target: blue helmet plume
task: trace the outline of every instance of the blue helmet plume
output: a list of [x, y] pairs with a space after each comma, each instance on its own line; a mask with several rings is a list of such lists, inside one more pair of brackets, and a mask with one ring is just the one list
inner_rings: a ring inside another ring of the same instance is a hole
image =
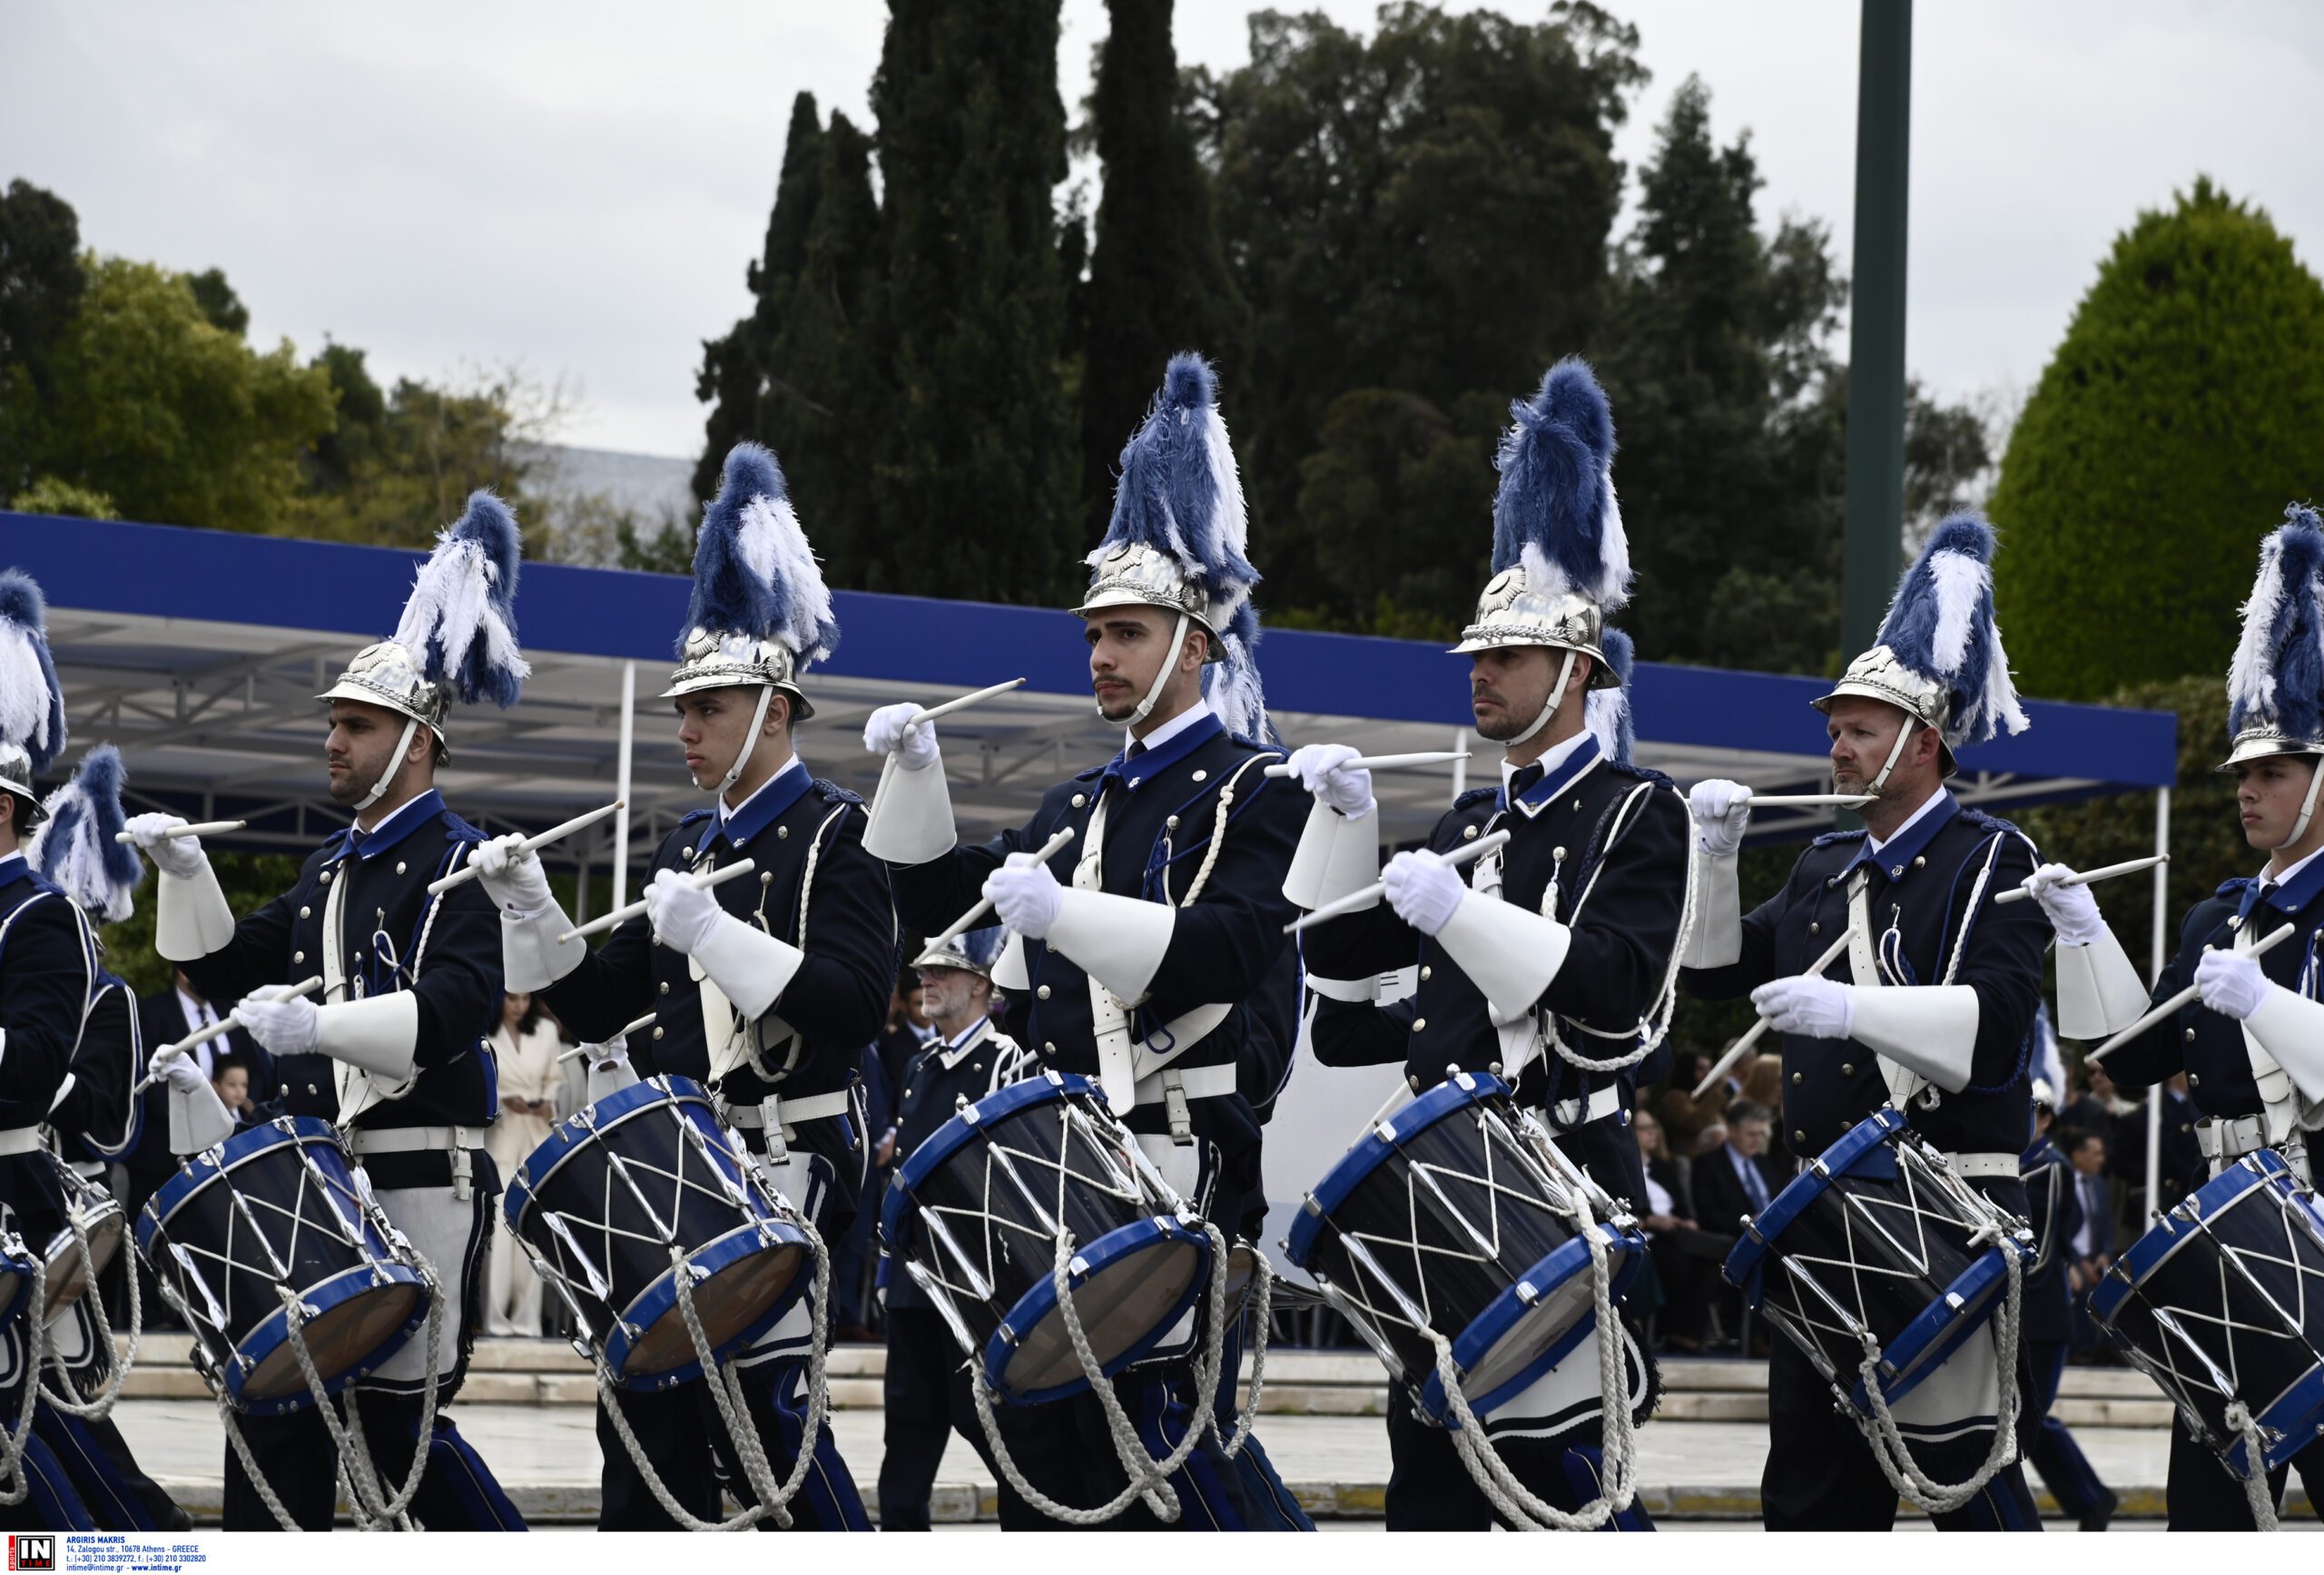
[[694, 585], [684, 629], [680, 632], [676, 649], [683, 659], [688, 635], [694, 629], [779, 643], [792, 653], [802, 668], [833, 653], [840, 638], [829, 591], [790, 500], [785, 480], [773, 453], [755, 442], [737, 443], [726, 458], [718, 496], [705, 507], [694, 562]]
[[1626, 537], [1610, 473], [1617, 445], [1608, 400], [1588, 363], [1569, 356], [1549, 369], [1536, 396], [1512, 405], [1512, 425], [1503, 437], [1495, 462], [1501, 477], [1494, 502], [1494, 541], [1492, 566], [1496, 574], [1523, 564], [1529, 586], [1537, 592], [1581, 594], [1610, 613], [1627, 603], [1632, 576]]
[[85, 912], [109, 922], [123, 921], [133, 911], [133, 893], [144, 868], [133, 847], [114, 841], [126, 823], [121, 798], [126, 772], [118, 751], [108, 743], [89, 752], [71, 779], [49, 796], [44, 807], [48, 814], [25, 851], [29, 862]]
[[470, 704], [487, 698], [504, 709], [516, 704], [530, 670], [518, 649], [513, 605], [522, 556], [518, 525], [504, 503], [487, 489], [472, 492], [461, 517], [439, 535], [437, 546], [419, 569], [393, 638], [419, 661], [422, 676]]
[[2324, 531], [2314, 510], [2295, 505], [2286, 510], [2286, 521], [2263, 544], [2257, 580], [2243, 611], [2243, 626], [2229, 676], [2230, 734], [2261, 730], [2308, 743], [2324, 743]]
[[1585, 724], [1599, 742], [1601, 752], [1606, 757], [1627, 766], [1634, 762], [1635, 729], [1631, 701], [1631, 680], [1634, 664], [1634, 644], [1625, 632], [1610, 627], [1603, 629], [1600, 646], [1616, 682], [1613, 686], [1590, 691], [1585, 704]]
[[1006, 941], [1008, 932], [1004, 927], [995, 925], [963, 932], [956, 940], [961, 953], [989, 976]]
[[38, 585], [21, 570], [0, 571], [0, 743], [25, 750], [34, 773], [46, 770], [65, 747], [66, 734], [62, 690], [46, 636], [44, 599]]
[[1996, 538], [1991, 527], [1975, 512], [1950, 516], [1938, 527], [1900, 583], [1881, 626], [1878, 643], [1890, 650], [1902, 665], [1941, 685], [1948, 696], [1943, 741], [1955, 749], [1988, 742], [2004, 728], [2014, 735], [2028, 726], [2016, 694], [1994, 617], [1992, 567]]

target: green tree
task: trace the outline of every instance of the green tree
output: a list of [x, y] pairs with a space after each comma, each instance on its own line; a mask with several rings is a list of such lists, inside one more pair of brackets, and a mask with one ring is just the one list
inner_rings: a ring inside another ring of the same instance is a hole
[[186, 277], [148, 263], [84, 258], [84, 293], [70, 321], [48, 350], [49, 395], [12, 382], [0, 428], [22, 473], [103, 496], [128, 518], [251, 532], [283, 529], [296, 514], [302, 453], [334, 424], [329, 381], [323, 371], [298, 364], [289, 342], [260, 354], [210, 320]]
[[250, 319], [249, 310], [221, 270], [215, 267], [188, 277], [188, 283], [206, 319], [215, 327], [240, 339], [247, 333]]
[[[79, 255], [77, 216], [70, 205], [48, 192], [18, 178], [0, 196], [0, 422], [13, 403], [54, 397], [49, 358], [75, 315], [87, 283]], [[30, 477], [21, 440], [11, 441], [8, 428], [0, 424], [0, 497], [21, 487]], [[26, 391], [11, 392], [20, 383]]]
[[1117, 459], [1148, 406], [1170, 354], [1197, 349], [1226, 368], [1230, 380], [1242, 363], [1239, 340], [1246, 312], [1226, 265], [1211, 209], [1208, 178], [1198, 161], [1192, 133], [1177, 114], [1178, 71], [1172, 39], [1172, 0], [1108, 0], [1109, 31], [1100, 51], [1089, 112], [1104, 176], [1085, 298], [1080, 391], [1083, 512], [1102, 518], [1110, 503]]
[[293, 533], [327, 539], [402, 546], [425, 546], [443, 526], [458, 516], [470, 491], [487, 487], [508, 502], [525, 529], [527, 556], [537, 559], [556, 556], [555, 536], [541, 502], [526, 490], [537, 463], [537, 445], [551, 435], [565, 417], [566, 400], [560, 386], [541, 384], [517, 367], [471, 369], [456, 380], [438, 384], [403, 378], [385, 392], [371, 379], [360, 351], [329, 344], [310, 369], [327, 378], [339, 403], [340, 419], [334, 430], [310, 447], [304, 462], [310, 487], [296, 507]]
[[1995, 597], [2021, 684], [2037, 693], [2089, 699], [2125, 683], [2225, 671], [2263, 534], [2280, 519], [2286, 503], [2324, 494], [2324, 290], [2266, 215], [2201, 179], [2166, 212], [2145, 212], [2115, 242], [2014, 428], [1991, 508], [2004, 544]]
[[860, 582], [867, 588], [1016, 601], [1051, 601], [1078, 587], [1073, 563], [1095, 534], [1071, 513], [1079, 469], [1060, 362], [1066, 303], [1053, 192], [1066, 173], [1064, 114], [1055, 78], [1059, 27], [1058, 0], [894, 0], [872, 96], [883, 189], [883, 325], [877, 356], [895, 389], [871, 436], [871, 477], [876, 530]]

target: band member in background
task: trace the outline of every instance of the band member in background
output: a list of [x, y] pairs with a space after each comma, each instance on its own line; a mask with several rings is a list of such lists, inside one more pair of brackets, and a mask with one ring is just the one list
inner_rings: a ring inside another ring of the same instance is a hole
[[2073, 1245], [2083, 1227], [2084, 1216], [2073, 1168], [2050, 1136], [2056, 1098], [2053, 1085], [2037, 1077], [2031, 1087], [2036, 1133], [2021, 1158], [2021, 1174], [2027, 1190], [2028, 1216], [2037, 1245], [2037, 1262], [2026, 1272], [2023, 1291], [2023, 1329], [2034, 1387], [2027, 1398], [2028, 1425], [2034, 1432], [2027, 1460], [2040, 1474], [2062, 1510], [2089, 1532], [2105, 1530], [2121, 1501], [2100, 1480], [2063, 1421], [2052, 1414], [2070, 1348], [2077, 1285]]

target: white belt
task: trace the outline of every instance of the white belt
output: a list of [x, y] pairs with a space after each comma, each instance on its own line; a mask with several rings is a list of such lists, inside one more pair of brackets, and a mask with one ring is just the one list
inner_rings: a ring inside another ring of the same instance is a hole
[[[776, 1104], [779, 1120], [783, 1127], [794, 1127], [803, 1122], [844, 1116], [850, 1112], [852, 1101], [849, 1090], [842, 1089], [817, 1095], [799, 1098], [770, 1097], [769, 1102]], [[764, 1130], [767, 1122], [763, 1104], [732, 1104], [725, 1112], [727, 1121], [738, 1129]]]
[[438, 1151], [460, 1152], [484, 1146], [482, 1129], [456, 1126], [417, 1126], [378, 1129], [354, 1128], [348, 1135], [350, 1148], [358, 1157], [397, 1153]]
[[1408, 998], [1417, 989], [1418, 966], [1413, 966], [1350, 980], [1322, 978], [1309, 973], [1305, 982], [1317, 995], [1339, 1001], [1389, 1006]]
[[1617, 1114], [1620, 1107], [1620, 1091], [1618, 1085], [1609, 1084], [1588, 1096], [1587, 1099], [1565, 1100], [1544, 1108], [1544, 1117], [1553, 1130], [1570, 1131]]
[[2197, 1123], [2195, 1129], [2199, 1147], [2206, 1159], [2217, 1162], [2236, 1160], [2268, 1147], [2266, 1117], [2262, 1115], [2233, 1118], [2212, 1118]]
[[21, 1128], [0, 1130], [0, 1157], [27, 1154], [40, 1150], [44, 1147], [42, 1128], [38, 1126]]
[[1136, 1086], [1136, 1105], [1140, 1107], [1163, 1102], [1169, 1088], [1167, 1080], [1175, 1071], [1179, 1087], [1188, 1100], [1223, 1097], [1236, 1092], [1238, 1086], [1237, 1068], [1232, 1063], [1179, 1068], [1168, 1068], [1139, 1078]]
[[2004, 1177], [2014, 1180], [2021, 1177], [2021, 1155], [1995, 1152], [1975, 1153], [1948, 1153], [1945, 1155], [1948, 1167], [1963, 1178], [1988, 1178]]

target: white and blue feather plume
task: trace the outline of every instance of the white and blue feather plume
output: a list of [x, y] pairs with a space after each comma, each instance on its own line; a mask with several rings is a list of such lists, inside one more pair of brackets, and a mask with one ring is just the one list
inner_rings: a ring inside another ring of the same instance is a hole
[[1492, 567], [1496, 574], [1523, 565], [1528, 588], [1536, 592], [1581, 594], [1609, 613], [1627, 604], [1633, 575], [1611, 472], [1617, 445], [1608, 400], [1587, 361], [1569, 356], [1549, 369], [1536, 396], [1512, 405], [1512, 425], [1503, 436], [1495, 461], [1500, 478], [1493, 507], [1494, 538]]
[[787, 484], [773, 453], [756, 442], [737, 443], [725, 460], [718, 496], [705, 507], [694, 562], [694, 584], [684, 629], [680, 632], [676, 649], [683, 657], [688, 635], [693, 629], [777, 642], [792, 652], [800, 669], [831, 655], [840, 641], [829, 590], [788, 496]]
[[962, 953], [989, 977], [1007, 940], [1008, 932], [1004, 926], [994, 925], [966, 931], [958, 937], [955, 943]]
[[2229, 674], [2230, 734], [2264, 728], [2301, 742], [2324, 741], [2324, 529], [2312, 508], [2294, 505], [2286, 510], [2286, 521], [2264, 543], [2253, 590], [2242, 611], [2243, 625]]
[[38, 584], [19, 569], [0, 572], [0, 741], [25, 749], [35, 773], [46, 770], [66, 745], [66, 728], [61, 687], [45, 632], [45, 603]]
[[487, 490], [472, 492], [461, 517], [439, 535], [435, 549], [419, 570], [393, 639], [418, 659], [423, 676], [470, 704], [487, 698], [504, 709], [516, 704], [530, 670], [518, 647], [513, 605], [521, 559], [521, 540], [517, 522], [504, 503]]
[[117, 842], [114, 836], [126, 825], [121, 797], [126, 772], [118, 751], [107, 743], [89, 752], [73, 776], [48, 797], [44, 805], [48, 816], [26, 848], [27, 861], [85, 912], [110, 923], [124, 920], [133, 912], [135, 891], [144, 869], [134, 846]]
[[2004, 730], [2015, 735], [2029, 726], [2016, 694], [1994, 615], [1992, 568], [1996, 536], [1981, 515], [1965, 511], [1945, 519], [1901, 582], [1881, 625], [1879, 639], [1905, 667], [1940, 684], [1948, 694], [1944, 741], [1954, 749], [1985, 743]]
[[1634, 657], [1634, 644], [1625, 632], [1609, 626], [1602, 631], [1600, 647], [1617, 684], [1610, 687], [1590, 691], [1585, 703], [1585, 724], [1597, 738], [1602, 755], [1624, 766], [1633, 763], [1636, 737], [1630, 696]]

